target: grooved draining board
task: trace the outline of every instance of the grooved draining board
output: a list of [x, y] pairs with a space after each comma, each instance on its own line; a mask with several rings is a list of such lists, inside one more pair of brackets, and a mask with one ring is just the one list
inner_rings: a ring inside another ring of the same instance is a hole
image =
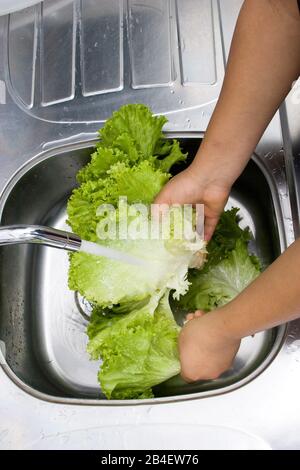
[[142, 102], [150, 106], [154, 113], [178, 113], [193, 109], [209, 107], [218, 97], [224, 73], [224, 59], [220, 23], [220, 6], [218, 0], [47, 0], [37, 5], [7, 16], [6, 33], [4, 38], [6, 42], [6, 85], [13, 100], [25, 111], [36, 118], [57, 122], [83, 122], [104, 121], [114, 109], [127, 102]]

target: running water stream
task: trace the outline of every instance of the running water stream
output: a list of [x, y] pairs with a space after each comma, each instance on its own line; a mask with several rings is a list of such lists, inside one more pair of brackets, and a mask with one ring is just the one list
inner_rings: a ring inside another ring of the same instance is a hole
[[144, 266], [147, 262], [144, 260], [128, 254], [99, 244], [83, 240], [82, 241], [81, 246], [79, 250], [80, 252], [84, 252], [92, 255], [101, 256], [133, 265], [140, 266]]

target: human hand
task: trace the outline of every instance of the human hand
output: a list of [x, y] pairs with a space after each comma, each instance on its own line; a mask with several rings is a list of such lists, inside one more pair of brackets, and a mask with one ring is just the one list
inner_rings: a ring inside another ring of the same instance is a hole
[[205, 171], [202, 172], [199, 168], [195, 168], [192, 163], [188, 168], [171, 179], [161, 191], [156, 198], [154, 202], [157, 204], [204, 204], [205, 225], [204, 230], [204, 234], [205, 240], [209, 241], [212, 236], [220, 216], [223, 210], [228, 198], [230, 190], [230, 186], [222, 181], [213, 177], [211, 173], [209, 174]]
[[187, 322], [181, 332], [179, 339], [179, 348], [181, 367], [181, 376], [188, 382], [192, 382], [200, 380], [209, 380], [218, 378], [224, 372], [230, 368], [240, 346], [240, 339], [232, 337], [227, 331], [221, 314], [220, 309], [209, 313], [198, 311], [187, 316]]

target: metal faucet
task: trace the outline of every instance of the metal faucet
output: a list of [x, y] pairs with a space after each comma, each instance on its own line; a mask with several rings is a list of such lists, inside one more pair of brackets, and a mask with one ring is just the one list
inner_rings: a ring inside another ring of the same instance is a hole
[[75, 252], [80, 250], [82, 241], [78, 235], [49, 227], [36, 225], [12, 225], [10, 226], [6, 226], [0, 227], [0, 246], [4, 245], [25, 244], [29, 243], [32, 244], [39, 244]]
[[33, 225], [13, 225], [0, 227], [0, 246], [20, 244], [38, 244], [74, 252], [82, 251], [89, 254], [102, 256], [132, 265], [139, 266], [145, 266], [148, 262], [145, 260], [110, 247], [82, 240], [79, 236], [70, 232], [60, 230], [45, 226]]

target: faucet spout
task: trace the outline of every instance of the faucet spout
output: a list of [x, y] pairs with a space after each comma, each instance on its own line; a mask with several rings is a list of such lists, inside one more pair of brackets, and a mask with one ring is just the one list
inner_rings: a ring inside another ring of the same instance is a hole
[[68, 232], [48, 227], [36, 225], [12, 225], [10, 226], [6, 226], [0, 227], [0, 246], [3, 245], [26, 244], [28, 243], [44, 245], [74, 252], [79, 251], [82, 242], [78, 235]]

